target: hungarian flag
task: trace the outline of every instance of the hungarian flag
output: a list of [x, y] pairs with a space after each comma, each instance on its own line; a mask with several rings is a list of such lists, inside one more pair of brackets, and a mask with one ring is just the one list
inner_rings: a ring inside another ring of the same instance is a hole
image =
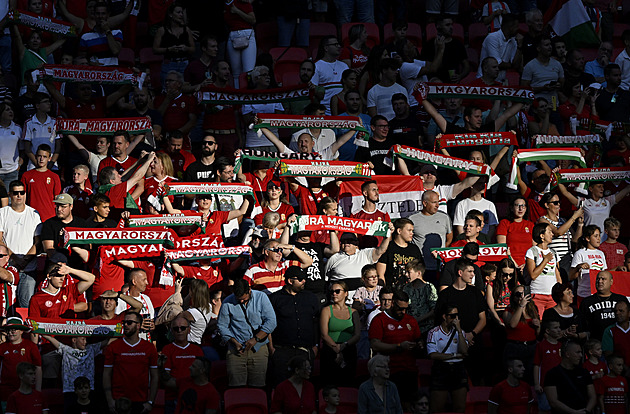
[[581, 0], [554, 0], [544, 15], [544, 21], [549, 24], [554, 35], [563, 37], [567, 45], [568, 49], [580, 47], [598, 47], [599, 41], [588, 14]]
[[[422, 209], [421, 196], [423, 189], [422, 179], [418, 176], [399, 176], [378, 175], [372, 177], [377, 183], [379, 190], [379, 201], [376, 206], [381, 211], [389, 214], [390, 218], [394, 219], [403, 217], [407, 217], [418, 212]], [[348, 217], [352, 214], [361, 210], [363, 203], [363, 196], [361, 190], [361, 186], [366, 180], [345, 180], [341, 182], [339, 196], [339, 207], [343, 212], [343, 216]]]

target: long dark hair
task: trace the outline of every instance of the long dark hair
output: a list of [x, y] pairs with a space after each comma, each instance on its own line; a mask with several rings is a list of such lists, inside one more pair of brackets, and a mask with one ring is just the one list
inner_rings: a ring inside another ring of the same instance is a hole
[[507, 218], [508, 220], [512, 221], [516, 218], [513, 210], [514, 206], [518, 200], [523, 200], [525, 204], [526, 208], [525, 214], [523, 217], [524, 220], [529, 220], [529, 212], [528, 201], [522, 196], [516, 196], [518, 197], [514, 198], [510, 204], [510, 208], [508, 209]]
[[385, 45], [376, 45], [370, 52], [368, 59], [361, 73], [360, 78], [367, 72], [373, 84], [377, 84], [380, 80], [380, 64], [383, 53], [386, 49]]
[[[186, 8], [182, 3], [178, 2], [173, 2], [168, 8], [163, 22], [163, 26], [165, 30], [170, 30], [172, 22], [171, 16], [170, 16], [174, 11], [175, 9], [179, 7], [183, 9], [185, 12]], [[184, 23], [184, 27], [186, 27], [185, 25]]]
[[[510, 299], [510, 305], [509, 307], [512, 314], [517, 310], [520, 305], [520, 301], [521, 295], [515, 295], [514, 292], [516, 288], [520, 287], [520, 285], [515, 287], [511, 290]], [[534, 319], [539, 319], [539, 316], [537, 308], [532, 299], [527, 304], [525, 309], [527, 314]], [[525, 321], [524, 312], [521, 315], [521, 321]]]
[[597, 230], [599, 230], [601, 234], [601, 229], [596, 225], [588, 225], [583, 228], [582, 236], [579, 239], [577, 245], [577, 249], [585, 248], [585, 250], [588, 246], [588, 238], [592, 236], [595, 232]]
[[510, 292], [513, 291], [516, 286], [516, 282], [518, 279], [518, 269], [513, 261], [509, 258], [503, 258], [497, 266], [497, 275], [492, 283], [493, 291], [493, 296], [495, 303], [499, 300], [501, 294], [505, 288], [506, 285], [505, 278], [503, 271], [504, 268], [509, 268], [514, 270], [514, 275], [513, 273], [511, 280], [507, 284], [510, 290]]

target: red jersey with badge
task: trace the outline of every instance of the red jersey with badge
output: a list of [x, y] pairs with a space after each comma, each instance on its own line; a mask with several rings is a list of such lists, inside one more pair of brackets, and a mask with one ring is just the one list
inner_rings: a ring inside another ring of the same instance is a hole
[[628, 251], [627, 247], [621, 243], [618, 242], [614, 243], [610, 243], [604, 242], [598, 248], [603, 252], [606, 258], [606, 263], [609, 269], [612, 269], [624, 265], [624, 261], [625, 255]]
[[510, 248], [511, 256], [514, 260], [517, 266], [525, 265], [525, 255], [528, 249], [532, 247], [532, 234], [534, 223], [524, 219], [519, 222], [503, 219], [499, 223], [496, 229], [496, 234], [506, 236], [506, 242], [508, 247]]
[[[180, 94], [178, 97], [172, 100], [163, 115], [163, 127], [166, 132], [171, 132], [179, 129], [189, 122], [189, 115], [197, 112], [197, 104], [195, 99], [191, 96]], [[162, 104], [165, 98], [164, 94], [155, 98], [154, 103], [154, 108], [159, 108]], [[184, 140], [185, 146], [188, 140]]]
[[174, 285], [172, 286], [161, 285], [159, 282], [159, 274], [156, 274], [156, 267], [153, 262], [146, 260], [141, 260], [135, 261], [133, 261], [135, 268], [144, 270], [147, 276], [148, 285], [144, 293], [146, 295], [150, 298], [154, 308], [158, 308], [162, 306], [166, 300], [174, 293]]
[[29, 394], [23, 394], [21, 391], [17, 390], [9, 396], [6, 408], [6, 414], [41, 414], [45, 410], [49, 409], [42, 392], [34, 390]]
[[612, 377], [607, 375], [594, 381], [594, 385], [597, 396], [603, 396], [604, 407], [606, 414], [626, 414], [626, 394], [629, 392], [627, 380], [624, 376]]
[[208, 285], [211, 291], [218, 290], [222, 290], [224, 282], [221, 270], [218, 265], [214, 265], [209, 267], [205, 269], [201, 267], [197, 266], [182, 266], [184, 273], [184, 278], [190, 278], [201, 279], [205, 281]]
[[[159, 187], [161, 183], [167, 184], [178, 181], [175, 177], [166, 176], [163, 180], [160, 181], [153, 176], [152, 177], [146, 178], [144, 184], [144, 191], [141, 198], [145, 200], [151, 195], [155, 196]], [[169, 196], [169, 200], [170, 200], [172, 204], [174, 200], [174, 196]]]
[[280, 216], [280, 223], [285, 223], [290, 215], [294, 214], [294, 210], [292, 206], [288, 204], [281, 202], [276, 210], [274, 210], [270, 207], [266, 207], [262, 208], [262, 212], [254, 217], [254, 221], [256, 225], [262, 225], [263, 219], [266, 213], [271, 212], [277, 212]]
[[[159, 151], [166, 154], [170, 157], [173, 165], [175, 177], [179, 180], [182, 180], [185, 172], [189, 165], [196, 161], [194, 155], [190, 152], [186, 150], [182, 150], [176, 153], [170, 153], [163, 151]], [[145, 186], [146, 189], [146, 183]]]
[[65, 187], [63, 192], [71, 195], [74, 201], [72, 211], [73, 216], [76, 216], [84, 219], [88, 219], [91, 213], [90, 203], [90, 199], [93, 194], [92, 189], [87, 187], [83, 190], [75, 185]]
[[123, 397], [129, 398], [133, 402], [144, 402], [148, 400], [149, 380], [150, 368], [157, 368], [158, 353], [155, 347], [151, 342], [141, 339], [136, 344], [132, 345], [127, 342], [126, 338], [120, 338], [107, 346], [104, 351], [105, 359], [104, 367], [113, 368], [112, 377], [112, 393], [114, 400]]
[[540, 376], [539, 380], [539, 384], [544, 387], [544, 379], [548, 371], [558, 365], [561, 361], [560, 350], [562, 346], [560, 342], [553, 344], [545, 339], [540, 342], [536, 345], [536, 350], [534, 356], [534, 365], [540, 366], [539, 373]]
[[61, 193], [61, 183], [58, 175], [49, 170], [42, 172], [33, 169], [26, 172], [22, 175], [22, 181], [26, 186], [27, 195], [26, 204], [34, 208], [39, 213], [42, 223], [50, 218], [55, 216], [55, 209], [53, 200], [55, 196]]
[[94, 284], [92, 285], [93, 299], [98, 299], [103, 292], [112, 289], [117, 292], [119, 291], [124, 283], [124, 268], [116, 264], [115, 265], [116, 257], [112, 254], [108, 254], [108, 250], [111, 250], [111, 246], [102, 246], [98, 248], [98, 257], [95, 266], [95, 272], [96, 278]]
[[[377, 221], [383, 221], [390, 222], [392, 221], [388, 213], [383, 212], [377, 209], [373, 212], [366, 212], [363, 208], [357, 212], [353, 214], [351, 214], [351, 218], [368, 220]], [[383, 241], [383, 237], [379, 236], [374, 236], [358, 235], [359, 240], [360, 244], [360, 248], [377, 247]]]
[[542, 194], [538, 193], [534, 191], [530, 188], [528, 188], [524, 196], [528, 201], [529, 220], [534, 223], [538, 222], [539, 218], [547, 214], [546, 209], [539, 204], [540, 199], [542, 198]]
[[529, 411], [528, 407], [530, 403], [533, 403], [533, 395], [530, 385], [524, 381], [520, 381], [519, 385], [515, 387], [511, 386], [506, 379], [493, 387], [488, 398], [488, 402], [498, 406], [497, 414], [527, 414]]
[[[400, 321], [388, 316], [387, 312], [380, 312], [372, 321], [369, 330], [369, 339], [375, 338], [387, 344], [398, 344], [407, 341], [415, 342], [420, 339], [421, 333], [415, 318], [405, 313]], [[390, 355], [390, 368], [393, 373], [404, 371], [416, 370], [415, 357], [412, 351], [405, 351], [405, 352], [397, 353]]]
[[135, 158], [128, 156], [122, 162], [112, 156], [104, 158], [99, 164], [99, 168], [98, 169], [99, 173], [103, 168], [108, 167], [114, 167], [121, 175], [137, 161]]
[[[205, 234], [218, 236], [219, 238], [221, 235], [222, 225], [228, 223], [229, 211], [215, 211], [210, 214], [208, 221], [206, 225]], [[188, 214], [197, 214], [200, 212], [193, 210], [182, 210], [181, 213], [185, 215]], [[191, 234], [191, 236], [201, 234], [201, 230], [199, 227], [196, 231]]]
[[298, 201], [300, 209], [300, 213], [303, 215], [317, 215], [317, 205], [323, 198], [329, 196], [322, 188], [316, 193], [310, 189], [303, 186], [299, 185], [295, 191], [292, 191], [294, 195]]
[[32, 341], [23, 338], [19, 344], [14, 344], [7, 342], [0, 344], [0, 401], [6, 401], [9, 395], [18, 389], [20, 384], [16, 369], [19, 362], [28, 362], [41, 367], [41, 356], [38, 347]]
[[594, 364], [587, 359], [583, 364], [583, 368], [587, 370], [591, 376], [602, 373], [607, 375], [608, 371], [608, 368], [606, 362], [602, 361], [598, 361], [598, 363]]
[[177, 406], [175, 412], [179, 414], [191, 414], [206, 413], [209, 409], [218, 412], [220, 407], [220, 398], [218, 393], [214, 386], [209, 382], [203, 385], [196, 385], [190, 377], [177, 379], [177, 387], [178, 391]]
[[41, 290], [32, 296], [29, 305], [29, 317], [34, 318], [40, 317], [45, 318], [57, 318], [61, 317], [74, 318], [74, 305], [78, 302], [81, 295], [78, 290], [78, 283], [69, 283], [58, 290], [55, 295], [45, 290]]
[[6, 318], [8, 314], [13, 314], [14, 312], [17, 286], [19, 282], [19, 271], [14, 267], [7, 264], [3, 268], [9, 272], [12, 276], [12, 281], [6, 281], [2, 282], [2, 291], [0, 291], [0, 297], [1, 295], [0, 304], [0, 315]]
[[[171, 376], [177, 380], [188, 377], [190, 377], [190, 373], [189, 368], [195, 360], [196, 356], [205, 356], [200, 346], [189, 342], [186, 346], [182, 347], [174, 343], [169, 343], [162, 350], [162, 352], [166, 357], [164, 368], [169, 372]], [[176, 400], [177, 392], [167, 387], [165, 400]]]

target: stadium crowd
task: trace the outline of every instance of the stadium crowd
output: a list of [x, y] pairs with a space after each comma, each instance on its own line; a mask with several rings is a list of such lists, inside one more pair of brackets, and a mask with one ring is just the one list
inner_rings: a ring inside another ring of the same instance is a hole
[[156, 0], [0, 0], [0, 400], [3, 413], [213, 413], [224, 411], [288, 413], [627, 413], [630, 354], [630, 223], [624, 221], [630, 202], [630, 32], [621, 2], [609, 0], [554, 1], [246, 0], [219, 2]]

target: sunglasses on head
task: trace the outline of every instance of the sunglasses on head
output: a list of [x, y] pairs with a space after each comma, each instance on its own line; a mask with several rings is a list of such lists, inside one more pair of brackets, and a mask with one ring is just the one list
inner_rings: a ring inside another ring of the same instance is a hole
[[175, 326], [171, 328], [175, 332], [182, 332], [189, 328], [187, 327], [189, 326]]

